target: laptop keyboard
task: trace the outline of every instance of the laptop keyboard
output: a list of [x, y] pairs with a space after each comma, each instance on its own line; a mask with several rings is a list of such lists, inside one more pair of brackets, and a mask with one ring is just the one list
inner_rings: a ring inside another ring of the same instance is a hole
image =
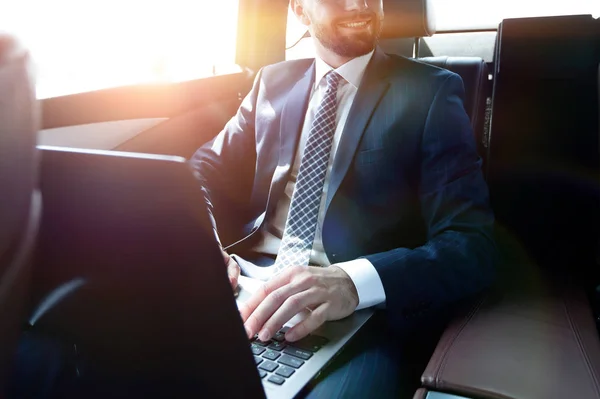
[[292, 343], [285, 341], [285, 332], [289, 329], [285, 326], [269, 341], [263, 342], [255, 338], [251, 340], [251, 348], [261, 379], [265, 379], [270, 382], [277, 385], [283, 385], [287, 379], [291, 377], [297, 369], [301, 368], [310, 358], [328, 342], [326, 338], [315, 335], [310, 335], [299, 341]]

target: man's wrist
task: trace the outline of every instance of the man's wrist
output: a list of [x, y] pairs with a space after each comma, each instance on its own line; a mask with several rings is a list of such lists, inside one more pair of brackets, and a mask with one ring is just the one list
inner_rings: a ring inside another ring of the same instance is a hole
[[331, 265], [330, 267], [335, 269], [340, 275], [344, 281], [344, 285], [346, 289], [344, 292], [348, 293], [348, 298], [351, 304], [351, 307], [353, 311], [359, 306], [360, 300], [357, 288], [354, 282], [348, 273], [342, 268], [336, 265]]
[[344, 271], [351, 279], [358, 294], [359, 303], [356, 310], [359, 310], [379, 305], [385, 302], [386, 297], [380, 276], [370, 261], [365, 258], [361, 258], [336, 264], [335, 265]]

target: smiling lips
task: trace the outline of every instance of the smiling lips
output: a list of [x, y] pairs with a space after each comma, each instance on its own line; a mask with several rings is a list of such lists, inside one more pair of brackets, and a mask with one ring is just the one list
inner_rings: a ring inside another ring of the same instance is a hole
[[339, 24], [341, 26], [345, 28], [351, 28], [358, 29], [367, 27], [370, 23], [370, 20], [365, 20], [367, 21], [362, 21], [345, 23]]

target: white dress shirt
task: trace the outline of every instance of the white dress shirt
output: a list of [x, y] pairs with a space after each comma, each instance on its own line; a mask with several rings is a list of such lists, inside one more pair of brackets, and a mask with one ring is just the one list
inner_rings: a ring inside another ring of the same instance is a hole
[[[262, 229], [260, 242], [252, 249], [258, 253], [277, 255], [281, 242], [288, 214], [303, 151], [317, 110], [324, 96], [327, 85], [325, 75], [333, 69], [317, 56], [315, 64], [315, 82], [311, 95], [297, 151], [285, 192], [276, 205], [276, 211], [271, 220], [267, 220], [268, 228]], [[342, 78], [339, 85], [337, 95], [337, 124], [335, 132], [321, 200], [316, 232], [310, 258], [310, 264], [316, 266], [327, 266], [331, 264], [324, 250], [322, 240], [322, 230], [329, 178], [337, 148], [351, 107], [367, 66], [374, 52], [372, 52], [366, 55], [353, 59], [335, 70]], [[384, 289], [379, 275], [372, 264], [366, 259], [355, 260], [336, 264], [349, 275], [356, 287], [359, 298], [359, 304], [357, 310], [383, 304], [386, 298]]]

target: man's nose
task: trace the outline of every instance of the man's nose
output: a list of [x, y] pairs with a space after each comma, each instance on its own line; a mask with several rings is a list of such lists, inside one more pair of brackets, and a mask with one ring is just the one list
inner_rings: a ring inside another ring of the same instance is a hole
[[342, 3], [346, 2], [345, 3], [345, 9], [348, 11], [363, 11], [369, 8], [369, 0], [342, 0]]

